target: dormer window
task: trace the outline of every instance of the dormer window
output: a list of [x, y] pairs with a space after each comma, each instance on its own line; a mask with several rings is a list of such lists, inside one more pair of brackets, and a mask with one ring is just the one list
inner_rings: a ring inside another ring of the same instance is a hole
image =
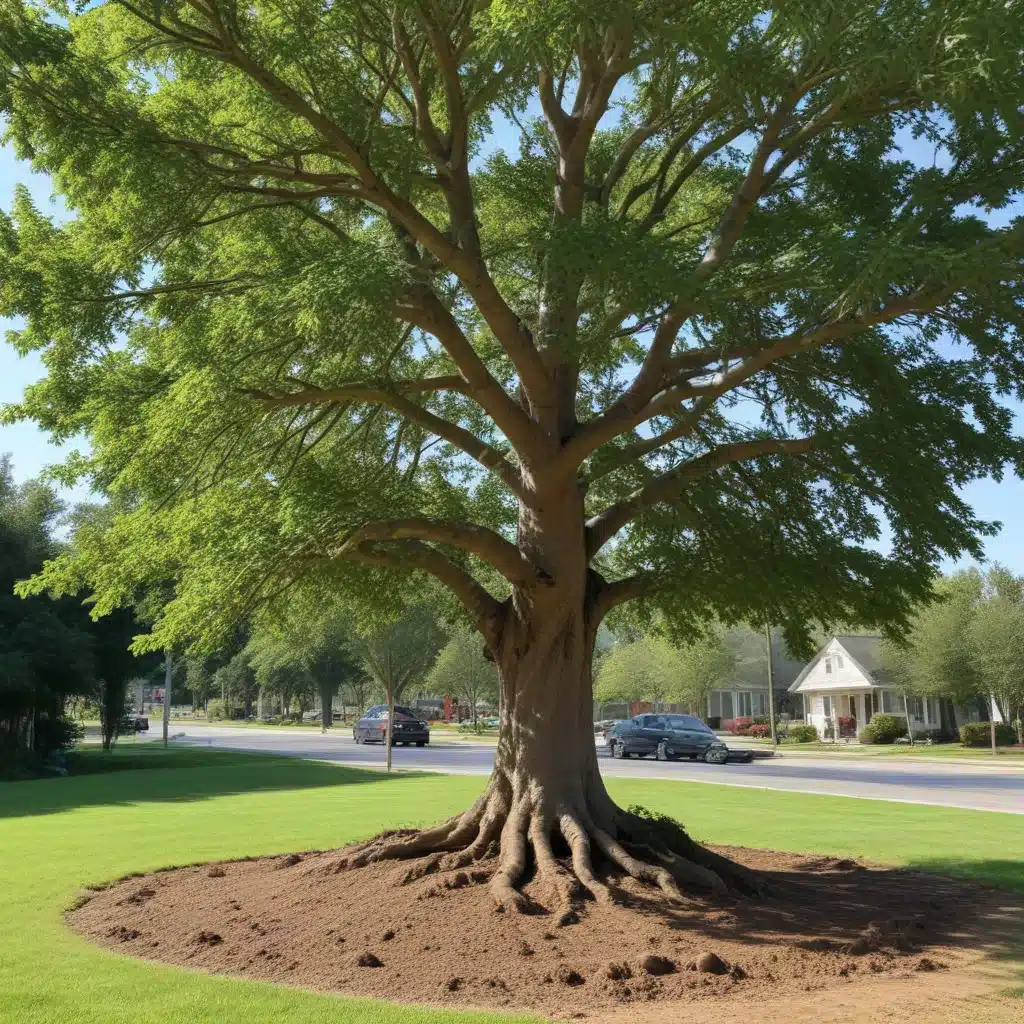
[[829, 656], [824, 659], [825, 669], [826, 674], [832, 674], [833, 669], [832, 658], [833, 657]]

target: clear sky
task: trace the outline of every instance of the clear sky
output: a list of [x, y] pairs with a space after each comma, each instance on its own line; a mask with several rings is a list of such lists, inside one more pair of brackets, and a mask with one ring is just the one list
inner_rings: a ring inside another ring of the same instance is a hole
[[[990, 479], [974, 482], [962, 492], [982, 519], [1003, 523], [999, 535], [986, 541], [987, 558], [1003, 563], [1018, 573], [1024, 573], [1024, 482], [1010, 474], [999, 482]], [[12, 452], [15, 474], [19, 480], [37, 475], [46, 466], [62, 460], [61, 450], [50, 443], [48, 435], [33, 424], [0, 425], [0, 452]], [[40, 208], [56, 212], [63, 208], [53, 203], [50, 184], [46, 177], [32, 173], [27, 165], [16, 161], [10, 149], [0, 147], [0, 206], [9, 212], [15, 184], [21, 182], [28, 186]], [[0, 342], [0, 403], [19, 401], [25, 387], [43, 375], [43, 366], [37, 357], [20, 358], [8, 344]], [[495, 148], [515, 149], [517, 131], [507, 122], [496, 126]], [[1010, 403], [1017, 415], [1018, 430], [1024, 434], [1024, 404]], [[79, 488], [65, 493], [66, 500], [75, 501], [87, 498], [87, 489]], [[932, 160], [933, 153], [914, 153], [911, 158]], [[0, 329], [7, 329], [11, 323], [0, 318]], [[997, 216], [1000, 221], [1007, 217], [1007, 210]], [[1023, 210], [1012, 211], [1019, 215]]]

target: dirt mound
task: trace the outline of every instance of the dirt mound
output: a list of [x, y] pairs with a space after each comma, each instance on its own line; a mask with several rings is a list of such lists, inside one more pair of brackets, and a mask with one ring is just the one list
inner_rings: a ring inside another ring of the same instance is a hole
[[638, 1003], [686, 1000], [695, 1013], [706, 1000], [777, 1004], [781, 993], [839, 988], [866, 979], [900, 978], [923, 989], [944, 973], [976, 962], [999, 929], [1023, 927], [1022, 900], [1011, 895], [926, 874], [818, 861], [763, 851], [729, 849], [720, 851], [763, 873], [771, 895], [759, 900], [693, 898], [681, 906], [630, 879], [608, 876], [619, 902], [588, 905], [580, 923], [559, 923], [559, 913], [546, 913], [547, 895], [535, 881], [524, 886], [538, 914], [497, 913], [487, 886], [487, 864], [469, 873], [430, 875], [403, 884], [410, 865], [390, 863], [340, 871], [337, 851], [227, 863], [170, 870], [115, 883], [68, 914], [72, 927], [104, 946], [168, 963], [330, 991], [425, 1003], [531, 1009], [558, 1017], [597, 1016]]

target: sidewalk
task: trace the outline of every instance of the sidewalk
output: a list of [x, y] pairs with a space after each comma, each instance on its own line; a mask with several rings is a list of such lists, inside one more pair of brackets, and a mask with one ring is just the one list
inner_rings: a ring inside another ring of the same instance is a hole
[[[1004, 770], [1008, 769], [1024, 771], [1024, 755], [1018, 752], [998, 753], [993, 757], [990, 752], [980, 750], [976, 753], [929, 754], [927, 746], [919, 745], [916, 750], [903, 746], [892, 748], [856, 745], [808, 745], [809, 749], [796, 744], [780, 744], [775, 755], [779, 759], [802, 759], [868, 761], [893, 764], [914, 763], [940, 764], [948, 767], [966, 766]], [[745, 742], [743, 737], [730, 737], [727, 741], [729, 746], [736, 749], [771, 750], [771, 744]]]

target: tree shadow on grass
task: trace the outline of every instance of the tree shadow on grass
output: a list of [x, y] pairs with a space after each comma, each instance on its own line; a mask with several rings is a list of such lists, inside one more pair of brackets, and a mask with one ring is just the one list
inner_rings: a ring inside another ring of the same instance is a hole
[[911, 867], [921, 870], [979, 882], [990, 885], [1024, 892], [1024, 850], [1021, 850], [1021, 859], [992, 859], [978, 860], [962, 858], [931, 858], [912, 862]]
[[397, 784], [411, 777], [425, 774], [404, 771], [390, 775], [377, 771], [345, 767], [289, 757], [191, 748], [138, 747], [116, 749], [106, 754], [98, 750], [79, 750], [70, 755], [69, 776], [0, 783], [0, 819], [51, 814], [84, 807], [141, 804], [153, 802], [188, 802], [227, 795], [268, 791], [353, 785], [362, 783]]
[[[664, 921], [671, 928], [704, 934], [708, 940], [734, 940], [753, 947], [787, 945], [813, 953], [824, 953], [863, 963], [867, 970], [877, 957], [905, 960], [909, 968], [920, 962], [921, 952], [941, 955], [943, 949], [979, 950], [988, 958], [1024, 966], [1024, 894], [933, 873], [952, 869], [953, 865], [937, 862], [925, 869], [844, 867], [853, 862], [811, 857], [793, 870], [761, 869], [761, 877], [769, 886], [766, 898], [700, 902], [694, 907], [674, 908], [659, 899], [643, 897], [632, 904], [643, 915]], [[959, 873], [978, 879], [998, 878], [1016, 882], [1016, 888], [1024, 891], [1024, 865], [1020, 862], [958, 862]], [[764, 853], [758, 857], [787, 856]]]

